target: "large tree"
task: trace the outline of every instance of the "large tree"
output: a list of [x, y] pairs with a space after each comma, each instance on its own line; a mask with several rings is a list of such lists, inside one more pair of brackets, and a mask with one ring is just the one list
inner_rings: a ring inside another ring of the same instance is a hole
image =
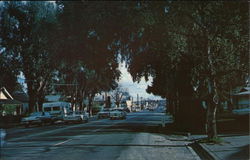
[[108, 91], [115, 88], [117, 84], [116, 83], [120, 75], [118, 68], [117, 56], [112, 49], [113, 36], [110, 31], [107, 23], [110, 12], [106, 12], [102, 8], [103, 1], [99, 3], [93, 2], [89, 3], [85, 2], [65, 2], [60, 4], [63, 8], [62, 12], [59, 16], [59, 32], [58, 36], [61, 45], [59, 53], [64, 65], [62, 67], [62, 73], [65, 71], [64, 81], [68, 83], [73, 83], [77, 85], [77, 90], [73, 88], [71, 97], [76, 99], [82, 109], [82, 99], [88, 97], [91, 106], [94, 95], [103, 91]]
[[53, 70], [53, 57], [52, 51], [54, 50], [53, 39], [53, 31], [55, 28], [55, 18], [56, 10], [52, 3], [44, 2], [4, 2], [4, 7], [3, 11], [1, 15], [1, 38], [2, 40], [1, 47], [5, 48], [2, 51], [8, 56], [16, 59], [20, 63], [15, 63], [11, 64], [16, 68], [20, 68], [20, 71], [24, 74], [28, 92], [29, 98], [29, 112], [33, 112], [37, 101], [43, 99], [45, 89], [48, 84], [48, 82], [51, 78]]
[[[174, 2], [142, 2], [134, 7], [138, 12], [136, 15], [137, 20], [131, 20], [136, 24], [132, 24], [131, 31], [128, 42], [123, 45], [128, 47], [126, 50], [127, 62], [129, 66], [129, 70], [135, 80], [139, 81], [142, 76], [148, 77], [149, 75], [153, 77], [153, 81], [152, 86], [149, 86], [148, 91], [165, 97], [169, 100], [175, 100], [179, 111], [183, 113], [187, 113], [198, 108], [192, 107], [197, 102], [189, 102], [193, 99], [202, 100], [206, 102], [207, 118], [207, 133], [209, 138], [213, 138], [217, 136], [216, 125], [216, 112], [220, 100], [229, 96], [227, 85], [233, 87], [244, 82], [244, 77], [247, 73], [248, 25], [248, 7], [247, 3], [241, 2], [196, 2], [189, 3], [172, 1]], [[233, 82], [231, 80], [235, 76], [239, 78]]]

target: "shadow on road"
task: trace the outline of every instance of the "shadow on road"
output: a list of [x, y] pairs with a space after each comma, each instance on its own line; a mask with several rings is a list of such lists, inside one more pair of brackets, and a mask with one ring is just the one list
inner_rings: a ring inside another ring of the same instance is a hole
[[233, 154], [226, 158], [229, 160], [236, 160], [234, 159], [242, 160], [249, 159], [250, 155], [249, 153], [250, 149], [250, 145], [249, 144], [242, 147], [239, 147], [238, 150], [239, 150], [238, 152]]

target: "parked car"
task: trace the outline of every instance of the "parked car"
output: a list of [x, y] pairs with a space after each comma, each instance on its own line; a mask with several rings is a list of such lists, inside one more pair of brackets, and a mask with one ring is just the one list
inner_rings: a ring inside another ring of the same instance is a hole
[[42, 125], [46, 123], [53, 123], [54, 121], [53, 117], [47, 112], [34, 112], [30, 114], [30, 116], [22, 118], [21, 123], [22, 124], [26, 126], [24, 127], [29, 127], [31, 125]]
[[250, 113], [250, 108], [245, 108], [241, 109], [234, 109], [232, 112], [233, 114], [238, 115], [249, 115]]
[[126, 119], [126, 112], [122, 109], [114, 109], [114, 110], [110, 112], [110, 117], [111, 121], [113, 119]]
[[89, 118], [89, 114], [85, 112], [82, 112], [78, 111], [76, 112], [70, 112], [66, 114], [63, 118], [64, 122], [67, 123], [71, 122], [75, 123], [88, 122]]
[[110, 110], [111, 112], [112, 110], [108, 108], [104, 108], [104, 109], [97, 113], [97, 115], [98, 119], [105, 118], [109, 118], [110, 114]]
[[250, 108], [244, 108], [240, 109], [234, 109], [232, 112], [236, 119], [246, 121], [244, 120], [249, 121], [250, 109]]

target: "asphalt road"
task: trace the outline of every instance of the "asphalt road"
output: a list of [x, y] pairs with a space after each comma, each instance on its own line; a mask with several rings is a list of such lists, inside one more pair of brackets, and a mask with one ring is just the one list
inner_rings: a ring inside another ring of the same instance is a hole
[[167, 159], [171, 160], [188, 159], [186, 160], [200, 159], [188, 145], [190, 143], [185, 136], [167, 135], [157, 133], [157, 130], [171, 122], [171, 118], [162, 113], [148, 112], [140, 112], [138, 113], [128, 113], [126, 120], [110, 120], [108, 119], [94, 120], [87, 123], [77, 124], [59, 124], [47, 126], [27, 128], [21, 127], [13, 128], [6, 130], [7, 133], [5, 146], [1, 148], [1, 160], [34, 160], [50, 159], [61, 160], [100, 160], [159, 160]]

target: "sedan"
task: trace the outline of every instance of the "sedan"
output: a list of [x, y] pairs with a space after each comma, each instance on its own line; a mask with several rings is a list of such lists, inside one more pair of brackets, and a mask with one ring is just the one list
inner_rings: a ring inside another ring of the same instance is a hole
[[110, 115], [110, 111], [112, 111], [108, 108], [106, 108], [97, 113], [98, 120], [99, 119], [104, 118], [108, 118]]
[[21, 123], [23, 125], [25, 125], [25, 127], [29, 127], [31, 125], [44, 125], [46, 123], [53, 123], [53, 119], [51, 115], [47, 112], [34, 112], [30, 114], [30, 116], [22, 118]]
[[64, 116], [63, 119], [65, 123], [73, 122], [74, 123], [88, 122], [89, 118], [89, 114], [85, 112], [70, 112]]
[[126, 119], [126, 112], [122, 109], [115, 109], [111, 112], [110, 113], [110, 117], [111, 121], [113, 119]]

